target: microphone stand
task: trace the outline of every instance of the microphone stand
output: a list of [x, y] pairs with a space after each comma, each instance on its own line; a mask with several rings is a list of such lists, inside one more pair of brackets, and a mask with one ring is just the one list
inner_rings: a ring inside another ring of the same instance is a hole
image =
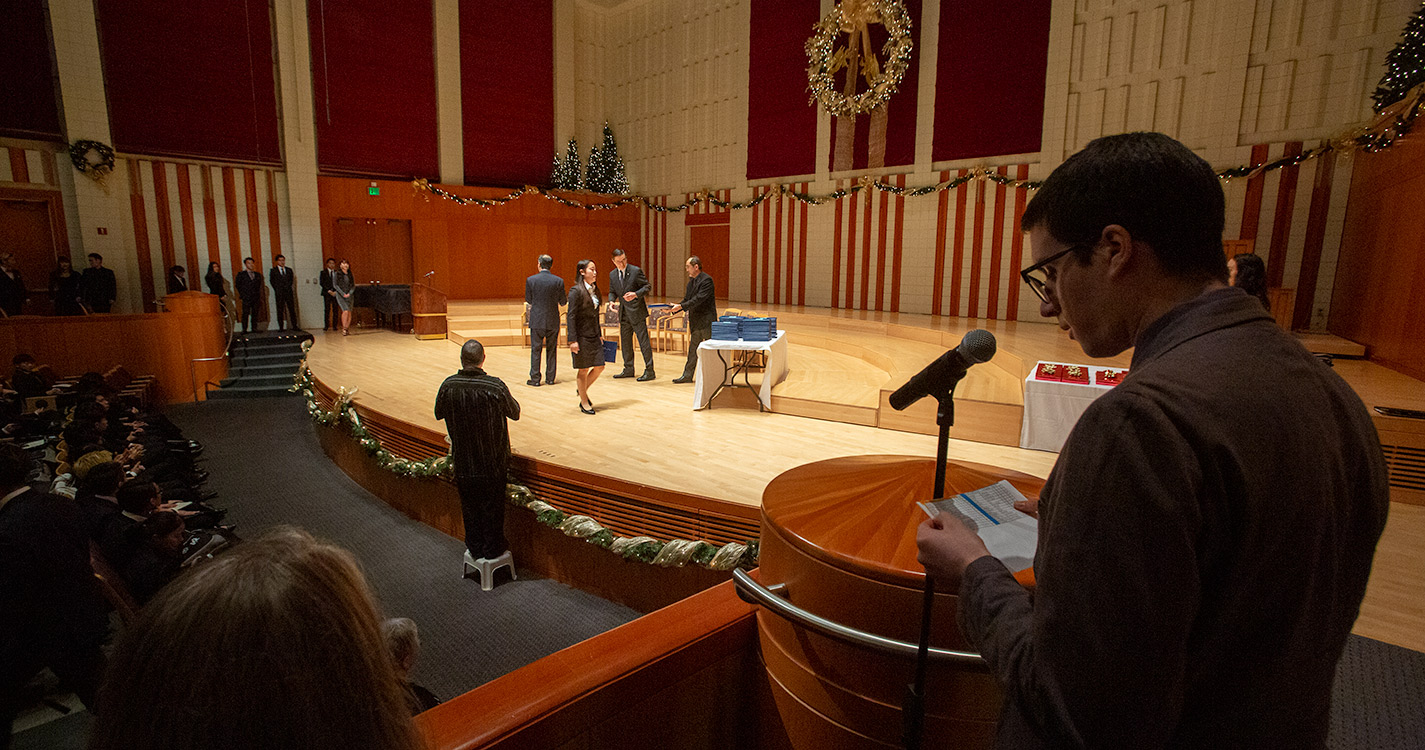
[[[934, 599], [934, 581], [927, 572], [923, 590], [921, 626], [913, 682], [907, 686], [907, 692], [903, 704], [903, 744], [906, 750], [920, 750], [924, 723], [925, 701], [924, 688], [931, 631], [931, 618]], [[962, 373], [951, 382], [947, 391], [942, 394], [932, 394], [937, 401], [937, 423], [939, 427], [935, 476], [932, 489], [934, 499], [940, 499], [944, 495], [948, 454], [949, 431], [954, 422], [954, 389], [965, 375]]]

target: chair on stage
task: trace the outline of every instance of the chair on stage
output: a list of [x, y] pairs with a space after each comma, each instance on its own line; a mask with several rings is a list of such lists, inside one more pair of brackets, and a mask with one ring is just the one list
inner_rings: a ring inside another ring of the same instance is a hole
[[[656, 348], [661, 351], [676, 351], [682, 353], [686, 352], [689, 340], [689, 333], [686, 310], [671, 314], [665, 314], [659, 317], [656, 322]], [[676, 350], [673, 347], [674, 342], [679, 342]]]

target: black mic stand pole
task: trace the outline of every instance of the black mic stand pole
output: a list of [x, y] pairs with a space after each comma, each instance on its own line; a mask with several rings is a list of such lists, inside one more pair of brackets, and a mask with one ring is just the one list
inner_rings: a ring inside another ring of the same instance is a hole
[[[913, 682], [908, 686], [903, 708], [903, 743], [906, 750], [919, 750], [922, 741], [925, 705], [924, 687], [931, 630], [931, 619], [934, 597], [934, 581], [927, 571], [924, 584], [921, 629]], [[938, 401], [937, 422], [939, 427], [935, 476], [932, 489], [934, 500], [943, 498], [945, 487], [948, 450], [949, 431], [954, 422], [954, 390], [959, 381], [965, 377], [963, 373], [952, 381], [946, 393], [933, 395]]]

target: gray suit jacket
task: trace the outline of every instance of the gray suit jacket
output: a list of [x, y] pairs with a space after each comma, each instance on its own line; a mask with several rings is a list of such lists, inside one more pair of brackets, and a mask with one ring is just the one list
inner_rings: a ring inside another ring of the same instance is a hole
[[529, 327], [533, 330], [557, 330], [561, 325], [559, 306], [566, 301], [567, 294], [564, 280], [547, 270], [542, 270], [536, 274], [529, 276], [526, 281], [525, 302], [529, 304]]
[[[643, 271], [637, 266], [629, 263], [623, 271], [615, 268], [609, 273], [609, 301], [618, 303], [621, 317], [633, 321], [646, 320], [648, 313], [645, 298], [652, 287]], [[635, 300], [628, 302], [623, 299], [626, 292], [633, 292], [636, 296]]]

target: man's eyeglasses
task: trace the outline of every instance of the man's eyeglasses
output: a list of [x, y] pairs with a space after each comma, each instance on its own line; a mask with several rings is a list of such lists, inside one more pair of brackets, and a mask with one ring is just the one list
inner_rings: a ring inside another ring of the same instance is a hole
[[1080, 250], [1092, 248], [1096, 243], [1091, 242], [1073, 245], [1021, 271], [1020, 274], [1023, 280], [1042, 302], [1049, 302], [1046, 287], [1048, 278], [1045, 270], [1048, 266], [1067, 254]]

